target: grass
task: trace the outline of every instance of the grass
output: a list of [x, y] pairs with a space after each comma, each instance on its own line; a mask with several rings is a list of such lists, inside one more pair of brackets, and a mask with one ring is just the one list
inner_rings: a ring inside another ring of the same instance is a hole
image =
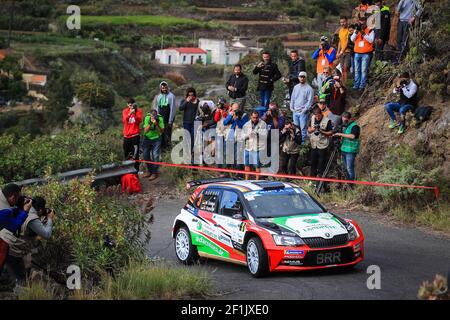
[[373, 189], [359, 186], [351, 190], [346, 191], [338, 190], [332, 190], [330, 193], [321, 193], [320, 201], [325, 204], [338, 204], [342, 206], [350, 206], [355, 207], [369, 206], [374, 207], [376, 211], [381, 212], [380, 214], [387, 214], [393, 217], [400, 222], [411, 223], [415, 225], [428, 227], [434, 230], [450, 233], [450, 203], [447, 199], [443, 199], [437, 202], [423, 206], [411, 207], [412, 204], [407, 204], [403, 202], [393, 203], [375, 195]]
[[[117, 16], [87, 16], [83, 15], [81, 18], [81, 24], [90, 26], [101, 25], [123, 26], [128, 25], [158, 27], [162, 29], [177, 26], [177, 27], [192, 28], [209, 28], [214, 29], [224, 27], [218, 23], [197, 21], [197, 20], [186, 18], [181, 18], [172, 16], [154, 15], [139, 15]], [[67, 19], [67, 17], [63, 17], [60, 19]]]
[[111, 49], [117, 49], [120, 47], [112, 42], [96, 41], [92, 39], [88, 39], [68, 37], [53, 35], [21, 35], [19, 36], [14, 36], [12, 40], [15, 42], [21, 43], [44, 44], [60, 46], [71, 46], [72, 49], [74, 45], [75, 46], [84, 47], [93, 47], [91, 48], [100, 47], [105, 47]]
[[121, 300], [164, 299], [178, 299], [190, 297], [206, 297], [211, 291], [212, 285], [205, 271], [200, 271], [196, 267], [172, 266], [165, 263], [160, 262], [154, 263], [131, 264], [129, 268], [120, 273], [115, 279], [108, 277], [104, 283], [104, 289], [100, 294], [102, 299]]
[[22, 290], [19, 294], [18, 299], [21, 300], [51, 300], [55, 299], [55, 290], [50, 283], [39, 280], [40, 281], [29, 282]]

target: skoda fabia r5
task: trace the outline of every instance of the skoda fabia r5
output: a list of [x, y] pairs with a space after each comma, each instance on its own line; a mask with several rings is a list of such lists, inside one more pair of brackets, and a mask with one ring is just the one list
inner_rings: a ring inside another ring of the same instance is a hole
[[213, 180], [193, 182], [197, 188], [174, 221], [172, 233], [176, 255], [179, 261], [185, 264], [194, 263], [200, 256], [217, 259], [247, 266], [250, 273], [257, 278], [270, 272], [285, 271], [296, 271], [336, 267], [352, 267], [362, 261], [364, 256], [364, 237], [360, 227], [355, 221], [342, 218], [329, 212], [313, 198], [302, 189], [294, 184], [268, 181]]

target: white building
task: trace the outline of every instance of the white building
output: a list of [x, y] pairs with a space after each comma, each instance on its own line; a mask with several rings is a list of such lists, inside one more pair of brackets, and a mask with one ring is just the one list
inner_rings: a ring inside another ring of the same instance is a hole
[[207, 52], [199, 48], [183, 47], [185, 48], [168, 48], [156, 51], [155, 55], [155, 59], [161, 64], [176, 65], [191, 65], [196, 63], [201, 58], [202, 63], [206, 65], [207, 56]]
[[203, 49], [207, 53], [206, 62], [208, 64], [233, 65], [237, 63], [245, 56], [249, 54], [250, 49], [241, 43], [238, 39], [234, 39], [230, 42], [222, 40], [199, 38], [199, 48]]

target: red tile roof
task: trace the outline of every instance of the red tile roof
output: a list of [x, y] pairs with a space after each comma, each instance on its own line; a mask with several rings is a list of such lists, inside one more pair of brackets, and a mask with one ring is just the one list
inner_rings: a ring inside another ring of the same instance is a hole
[[165, 50], [175, 50], [182, 54], [204, 54], [208, 53], [204, 50], [199, 48], [189, 47], [183, 47], [179, 48], [168, 48]]

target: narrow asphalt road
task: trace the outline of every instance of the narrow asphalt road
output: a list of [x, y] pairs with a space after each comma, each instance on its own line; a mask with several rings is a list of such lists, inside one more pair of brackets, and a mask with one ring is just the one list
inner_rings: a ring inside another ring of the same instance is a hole
[[[447, 275], [450, 265], [450, 240], [427, 234], [414, 228], [398, 227], [377, 221], [377, 217], [354, 213], [340, 215], [344, 217], [354, 218], [361, 225], [366, 238], [365, 247], [366, 259], [350, 271], [335, 269], [320, 270], [311, 272], [285, 273], [277, 273], [262, 279], [255, 279], [250, 275], [245, 267], [214, 260], [201, 261], [199, 268], [208, 271], [216, 289], [220, 294], [217, 299], [231, 299], [235, 300], [248, 299], [274, 300], [301, 299], [416, 299], [419, 287], [424, 280], [432, 280], [436, 274]], [[149, 257], [159, 257], [169, 261], [177, 261], [174, 250], [171, 235], [171, 228], [174, 219], [184, 204], [186, 200], [161, 200], [153, 211], [155, 223], [151, 225], [152, 238], [147, 249]], [[369, 265], [378, 265], [381, 270], [381, 289], [368, 290], [366, 283], [368, 278], [367, 269]]]

